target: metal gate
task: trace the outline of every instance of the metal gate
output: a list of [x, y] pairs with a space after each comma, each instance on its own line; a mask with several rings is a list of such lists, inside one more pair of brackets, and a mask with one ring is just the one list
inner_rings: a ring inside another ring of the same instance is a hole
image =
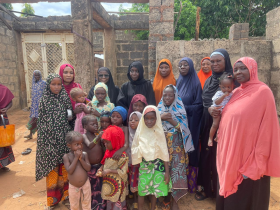
[[44, 81], [50, 73], [58, 73], [61, 65], [65, 63], [69, 63], [75, 67], [74, 54], [73, 34], [69, 33], [21, 33], [22, 40], [23, 56], [24, 64], [25, 78], [27, 90], [27, 96], [28, 108], [31, 104], [31, 95], [32, 79], [34, 70], [41, 70]]

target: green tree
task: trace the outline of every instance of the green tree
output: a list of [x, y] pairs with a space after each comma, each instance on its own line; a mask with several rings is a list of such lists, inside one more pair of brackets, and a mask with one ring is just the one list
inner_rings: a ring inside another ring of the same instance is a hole
[[25, 3], [24, 2], [23, 9], [20, 11], [23, 13], [28, 13], [26, 14], [22, 14], [21, 13], [21, 17], [26, 17], [29, 16], [27, 14], [32, 14], [34, 15], [35, 13], [35, 11], [31, 4]]
[[12, 4], [10, 3], [1, 3], [1, 5], [5, 7], [5, 8], [9, 10], [13, 10]]

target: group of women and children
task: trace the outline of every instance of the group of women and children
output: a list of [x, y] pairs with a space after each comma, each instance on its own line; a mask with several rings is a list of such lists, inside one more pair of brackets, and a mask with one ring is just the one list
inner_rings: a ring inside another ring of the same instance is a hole
[[[110, 210], [127, 209], [126, 197], [133, 197], [133, 209], [170, 209], [179, 209], [178, 201], [189, 192], [195, 193], [195, 199], [200, 200], [216, 196], [216, 209], [221, 210], [251, 209], [258, 210], [269, 209], [270, 176], [280, 177], [280, 153], [279, 124], [273, 95], [268, 86], [259, 81], [257, 63], [253, 58], [245, 57], [238, 59], [232, 68], [229, 55], [225, 49], [217, 49], [208, 57], [202, 58], [201, 69], [197, 74], [192, 60], [187, 57], [181, 59], [178, 66], [180, 74], [179, 79], [175, 79], [170, 61], [166, 59], [160, 60], [154, 81], [144, 80], [144, 70], [140, 61], [134, 61], [128, 68], [127, 76], [129, 80], [119, 89], [114, 83], [110, 70], [104, 66], [98, 70], [98, 84], [92, 87], [88, 95], [83, 90], [80, 84], [75, 83], [75, 69], [69, 64], [62, 65], [59, 74], [50, 74], [44, 83], [40, 71], [35, 71], [33, 77], [31, 116], [27, 126], [30, 131], [29, 138], [38, 130], [36, 161], [36, 181], [46, 177], [47, 189], [47, 204], [51, 209], [61, 201], [66, 205], [70, 203], [70, 209], [75, 210], [81, 205], [83, 209]], [[1, 112], [5, 114], [12, 99], [12, 93], [6, 90], [7, 96], [0, 99]], [[5, 168], [3, 157], [2, 155], [0, 167]], [[6, 148], [6, 154], [11, 155], [11, 148]], [[71, 117], [71, 110], [75, 113]]]

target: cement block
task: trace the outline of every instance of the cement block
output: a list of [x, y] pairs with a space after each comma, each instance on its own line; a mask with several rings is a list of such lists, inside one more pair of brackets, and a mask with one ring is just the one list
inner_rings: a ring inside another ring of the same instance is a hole
[[271, 71], [270, 84], [272, 85], [276, 85], [280, 86], [280, 71], [279, 70], [277, 71]]
[[172, 7], [170, 8], [168, 8], [164, 9], [162, 13], [163, 21], [174, 21], [174, 8]]
[[154, 8], [150, 10], [149, 15], [149, 20], [152, 21], [160, 21], [161, 19], [161, 11], [159, 9], [155, 8]]
[[277, 40], [273, 40], [272, 43], [272, 52], [275, 53], [279, 53], [280, 51], [280, 39], [275, 39]]
[[248, 56], [252, 56], [256, 54], [256, 53], [260, 53], [264, 55], [271, 55], [272, 52], [271, 47], [271, 42], [269, 41], [249, 41], [247, 42], [243, 42], [244, 51], [244, 55]]
[[209, 53], [209, 56], [213, 49], [213, 43], [212, 41], [202, 42], [186, 41], [184, 44], [184, 52], [190, 54], [194, 54]]
[[141, 43], [143, 44], [139, 44], [135, 45], [136, 52], [137, 51], [148, 51], [148, 42], [147, 44]]
[[121, 45], [122, 47], [122, 51], [134, 51], [135, 49], [135, 45], [131, 44], [125, 44]]
[[5, 31], [6, 29], [4, 27], [0, 27], [0, 33], [1, 35], [5, 35], [6, 34]]
[[143, 58], [143, 53], [141, 52], [130, 52], [130, 59], [132, 60], [139, 59]]
[[151, 36], [153, 34], [171, 34], [175, 33], [173, 31], [173, 22], [161, 22], [159, 23], [150, 23], [150, 32]]
[[13, 35], [13, 31], [11, 30], [6, 30], [6, 35], [12, 37]]
[[129, 57], [129, 52], [124, 52], [122, 53], [117, 53], [117, 57], [116, 55], [117, 59], [124, 59]]
[[161, 4], [162, 0], [149, 0], [149, 6], [152, 7], [157, 7], [161, 6]]
[[174, 0], [162, 0], [162, 5], [165, 6], [173, 6], [174, 4]]
[[273, 55], [272, 60], [272, 68], [276, 70], [276, 69], [280, 70], [280, 54], [275, 54], [277, 55]]

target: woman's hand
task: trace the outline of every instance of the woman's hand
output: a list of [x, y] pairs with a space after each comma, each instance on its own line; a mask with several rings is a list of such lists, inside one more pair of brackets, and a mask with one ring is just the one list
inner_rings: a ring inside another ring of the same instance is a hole
[[212, 106], [208, 108], [208, 111], [213, 118], [219, 117], [221, 115], [221, 111], [219, 110], [221, 107], [222, 106], [216, 107], [212, 107]]
[[8, 109], [6, 108], [4, 108], [0, 110], [1, 114], [6, 114], [6, 113]]
[[81, 106], [77, 106], [73, 111], [75, 114], [79, 114], [79, 113], [83, 112], [84, 108], [84, 107], [80, 105]]
[[170, 113], [163, 113], [161, 116], [161, 120], [164, 121], [168, 121], [172, 119], [172, 114]]
[[120, 159], [123, 152], [122, 152], [120, 148], [119, 150], [115, 152], [112, 158], [115, 160], [119, 160]]

